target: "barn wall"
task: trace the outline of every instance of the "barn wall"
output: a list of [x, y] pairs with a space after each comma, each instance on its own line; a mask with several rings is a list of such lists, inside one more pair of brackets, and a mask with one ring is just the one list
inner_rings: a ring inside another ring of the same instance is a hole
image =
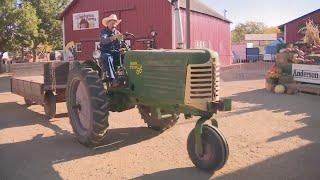
[[307, 16], [305, 16], [287, 24], [286, 25], [286, 42], [289, 43], [294, 43], [302, 39], [303, 37], [303, 35], [298, 33], [299, 29], [305, 25], [305, 24], [309, 19], [313, 20], [313, 22], [319, 25], [320, 25], [320, 11], [317, 11]]
[[[71, 42], [69, 41], [81, 42], [82, 46], [82, 52], [77, 53], [77, 59], [82, 60], [90, 59], [92, 53], [95, 48], [94, 44], [99, 40], [99, 35], [102, 28], [101, 20], [105, 17], [113, 13], [118, 15], [118, 16], [122, 21], [118, 29], [122, 32], [130, 32], [136, 35], [136, 37], [144, 37], [148, 36], [152, 29], [159, 33], [157, 40], [157, 44], [158, 48], [172, 48], [172, 35], [171, 6], [167, 1], [151, 0], [116, 0], [118, 1], [110, 0], [79, 0], [64, 16], [65, 28], [65, 33], [66, 43]], [[75, 13], [91, 11], [94, 11], [99, 10], [100, 28], [96, 29], [73, 31], [72, 24], [73, 19], [72, 15]], [[135, 48], [143, 48], [146, 46], [138, 43], [137, 43], [136, 44]]]
[[[230, 65], [232, 61], [231, 54], [231, 40], [230, 25], [229, 23], [213, 17], [199, 13], [195, 12], [191, 12], [191, 48], [208, 48], [215, 51], [219, 53], [221, 65], [225, 66], [226, 65]], [[182, 10], [182, 20], [184, 28], [184, 34], [186, 37], [186, 14], [185, 10]]]

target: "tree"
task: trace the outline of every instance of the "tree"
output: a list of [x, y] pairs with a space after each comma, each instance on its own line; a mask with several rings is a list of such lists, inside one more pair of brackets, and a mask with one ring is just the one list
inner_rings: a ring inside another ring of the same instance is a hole
[[39, 17], [40, 21], [38, 28], [39, 36], [33, 39], [33, 52], [35, 58], [35, 51], [39, 45], [49, 45], [54, 49], [61, 49], [62, 47], [62, 34], [61, 23], [57, 18], [59, 13], [63, 10], [70, 0], [25, 0], [22, 2], [28, 2], [32, 4], [32, 5], [36, 10], [37, 17]]
[[3, 0], [5, 1], [0, 1], [0, 51], [9, 50], [13, 49], [12, 48], [12, 43], [14, 32], [14, 28], [13, 30], [15, 16], [14, 11], [15, 6], [14, 5], [14, 1], [12, 0]]
[[281, 32], [279, 28], [277, 27], [267, 27], [264, 31], [265, 34], [277, 34]]
[[24, 47], [31, 47], [33, 44], [33, 39], [38, 36], [38, 28], [39, 20], [36, 15], [36, 11], [30, 3], [26, 3], [19, 7], [16, 4], [16, 0], [4, 0], [0, 2], [0, 51], [9, 51], [16, 52]]
[[239, 43], [244, 41], [245, 39], [245, 34], [260, 34], [265, 32], [266, 26], [264, 23], [260, 22], [257, 22], [249, 21], [245, 23], [242, 23], [238, 24], [232, 32], [232, 41], [236, 43]]
[[31, 4], [27, 2], [28, 3], [24, 3], [21, 7], [16, 9], [15, 12], [16, 13], [18, 18], [15, 20], [16, 28], [16, 34], [15, 40], [16, 38], [16, 43], [21, 47], [32, 47], [33, 45], [33, 39], [37, 38], [39, 34], [38, 31], [38, 26], [40, 22], [39, 18], [36, 15], [36, 11]]

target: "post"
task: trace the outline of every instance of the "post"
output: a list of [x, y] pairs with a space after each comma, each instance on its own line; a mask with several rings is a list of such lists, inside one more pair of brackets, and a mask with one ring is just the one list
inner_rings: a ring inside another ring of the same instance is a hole
[[174, 5], [175, 15], [175, 25], [176, 25], [175, 27], [177, 28], [176, 31], [178, 39], [178, 49], [182, 49], [184, 44], [183, 30], [181, 16], [179, 2], [179, 0], [172, 0], [172, 4]]
[[187, 38], [186, 36], [187, 40], [186, 43], [187, 49], [190, 49], [191, 47], [190, 30], [191, 32], [191, 24], [190, 20], [191, 22], [190, 15], [190, 0], [186, 0], [186, 34]]

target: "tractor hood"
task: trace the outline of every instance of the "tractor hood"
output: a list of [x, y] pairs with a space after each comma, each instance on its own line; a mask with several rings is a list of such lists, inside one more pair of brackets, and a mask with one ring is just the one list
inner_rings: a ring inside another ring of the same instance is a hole
[[187, 95], [186, 91], [187, 79], [186, 79], [188, 70], [192, 66], [201, 66], [205, 65], [205, 67], [195, 67], [195, 68], [205, 72], [211, 71], [211, 69], [207, 70], [202, 68], [210, 68], [212, 64], [218, 64], [218, 55], [215, 53], [208, 50], [139, 50], [137, 51], [131, 51], [126, 53], [124, 63], [128, 73], [128, 84], [133, 96], [137, 98], [142, 103], [154, 106], [171, 105], [185, 105], [187, 101], [185, 97]]

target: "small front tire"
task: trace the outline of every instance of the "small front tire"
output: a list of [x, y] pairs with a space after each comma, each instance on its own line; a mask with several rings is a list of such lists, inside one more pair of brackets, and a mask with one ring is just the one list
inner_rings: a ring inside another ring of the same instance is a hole
[[189, 156], [194, 165], [199, 168], [205, 170], [212, 171], [216, 171], [220, 169], [224, 166], [227, 161], [229, 153], [229, 150], [227, 142], [225, 138], [222, 134], [217, 128], [206, 125], [204, 125], [203, 128], [202, 133], [203, 155], [201, 156], [198, 155], [195, 150], [196, 145], [195, 140], [195, 129], [193, 129], [189, 135], [187, 142], [187, 148]]

